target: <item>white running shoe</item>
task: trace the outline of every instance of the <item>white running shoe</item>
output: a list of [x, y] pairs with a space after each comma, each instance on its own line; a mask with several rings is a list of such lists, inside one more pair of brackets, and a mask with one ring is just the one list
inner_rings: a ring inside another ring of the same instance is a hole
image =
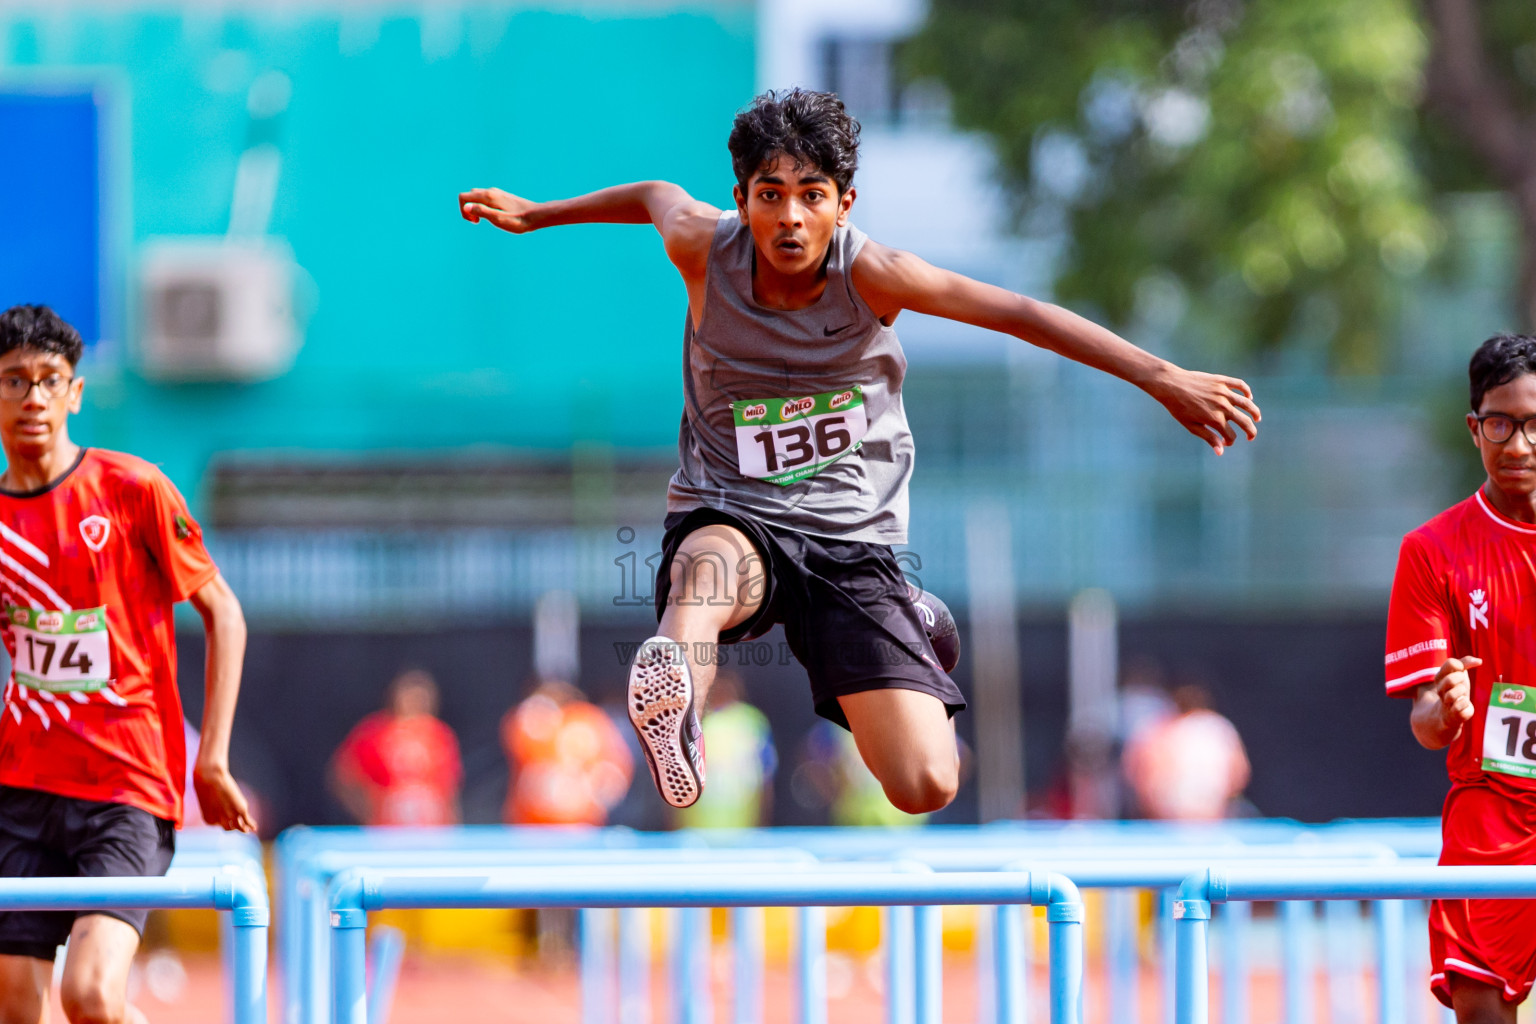
[[647, 639], [636, 652], [628, 677], [627, 708], [658, 790], [667, 804], [682, 809], [698, 801], [704, 786], [705, 774], [703, 734], [700, 727], [690, 669], [684, 656], [684, 645], [662, 635]]

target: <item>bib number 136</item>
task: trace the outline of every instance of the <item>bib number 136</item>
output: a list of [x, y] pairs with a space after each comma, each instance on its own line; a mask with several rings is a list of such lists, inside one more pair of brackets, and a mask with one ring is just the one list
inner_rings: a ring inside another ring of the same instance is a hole
[[786, 486], [811, 476], [860, 446], [869, 426], [860, 386], [842, 391], [802, 397], [748, 400], [732, 403], [740, 472], [745, 476]]
[[1536, 689], [1499, 682], [1493, 685], [1484, 730], [1482, 768], [1486, 771], [1536, 778]]
[[109, 685], [111, 680], [110, 643], [104, 607], [67, 612], [12, 607], [5, 610], [14, 642], [14, 674], [17, 682], [31, 688], [56, 692], [100, 690]]

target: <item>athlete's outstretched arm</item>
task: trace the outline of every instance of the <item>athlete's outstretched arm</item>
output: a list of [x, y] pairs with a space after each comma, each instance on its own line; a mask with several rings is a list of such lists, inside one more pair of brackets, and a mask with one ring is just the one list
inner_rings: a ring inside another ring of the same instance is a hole
[[247, 630], [239, 600], [220, 574], [191, 595], [190, 600], [203, 619], [206, 636], [205, 676], [205, 699], [199, 750], [193, 780], [203, 817], [208, 824], [243, 832], [256, 832], [256, 825], [244, 796], [229, 770], [229, 748], [241, 677]]
[[662, 181], [649, 181], [615, 186], [570, 199], [535, 202], [495, 188], [473, 189], [459, 194], [460, 216], [474, 224], [484, 220], [515, 235], [553, 226], [590, 223], [653, 224], [662, 236], [670, 259], [687, 278], [695, 269], [701, 280], [719, 210], [690, 196], [680, 185]]
[[861, 251], [851, 273], [856, 288], [875, 313], [887, 322], [903, 309], [948, 318], [1008, 334], [1134, 383], [1160, 402], [1181, 425], [1206, 442], [1219, 454], [1236, 440], [1235, 424], [1251, 441], [1256, 435], [1260, 413], [1248, 384], [1237, 378], [1186, 370], [1141, 349], [1108, 330], [1068, 310], [935, 267], [911, 254], [869, 241]]

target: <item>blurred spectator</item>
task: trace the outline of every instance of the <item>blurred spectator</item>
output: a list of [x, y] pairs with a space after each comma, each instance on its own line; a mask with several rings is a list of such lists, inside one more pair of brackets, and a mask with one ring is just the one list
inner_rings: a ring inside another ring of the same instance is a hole
[[388, 688], [385, 709], [363, 719], [349, 734], [332, 757], [330, 774], [331, 790], [357, 821], [369, 825], [433, 826], [458, 823], [460, 817], [459, 797], [462, 775], [459, 747], [453, 731], [435, 716], [439, 691], [432, 676], [419, 668], [400, 671]]
[[1118, 738], [1123, 749], [1128, 746], [1132, 738], [1174, 715], [1176, 710], [1168, 690], [1163, 668], [1156, 659], [1146, 656], [1131, 659], [1123, 672], [1121, 682]]
[[864, 763], [851, 733], [826, 720], [818, 720], [807, 735], [802, 747], [801, 758], [791, 779], [791, 791], [797, 803], [808, 809], [827, 809], [831, 824], [849, 826], [922, 825], [929, 815], [909, 815], [895, 808], [886, 797], [880, 784]]
[[1166, 820], [1205, 821], [1228, 817], [1232, 805], [1249, 782], [1250, 767], [1241, 739], [1231, 722], [1213, 710], [1210, 695], [1201, 685], [1187, 684], [1177, 687], [1171, 696], [1177, 713], [1160, 721], [1153, 721], [1131, 738], [1124, 756], [1124, 770], [1141, 812], [1147, 817]]
[[708, 779], [703, 794], [695, 804], [676, 813], [679, 825], [691, 828], [750, 828], [767, 824], [771, 813], [771, 782], [778, 761], [768, 721], [761, 711], [745, 701], [742, 681], [736, 673], [722, 670], [717, 674], [710, 693], [711, 707], [701, 722], [708, 759]]
[[512, 772], [503, 818], [507, 823], [520, 825], [605, 824], [609, 811], [623, 799], [633, 777], [633, 757], [612, 717], [591, 703], [571, 684], [556, 680], [540, 680], [530, 695], [504, 717], [501, 729], [503, 746]]

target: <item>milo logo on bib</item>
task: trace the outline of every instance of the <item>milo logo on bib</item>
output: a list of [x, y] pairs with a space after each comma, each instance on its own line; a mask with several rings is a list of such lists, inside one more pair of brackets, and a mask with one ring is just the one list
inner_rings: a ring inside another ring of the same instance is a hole
[[1522, 686], [1514, 686], [1498, 680], [1492, 687], [1485, 720], [1481, 766], [1484, 771], [1536, 779], [1536, 690]]
[[806, 479], [859, 447], [869, 427], [860, 385], [847, 389], [815, 395], [765, 399], [748, 399], [732, 403], [738, 452], [738, 467], [743, 476], [785, 486]]
[[13, 606], [6, 609], [14, 645], [13, 670], [16, 682], [26, 687], [53, 692], [90, 691], [103, 689], [111, 684], [111, 647], [105, 607], [68, 611], [28, 609]]

